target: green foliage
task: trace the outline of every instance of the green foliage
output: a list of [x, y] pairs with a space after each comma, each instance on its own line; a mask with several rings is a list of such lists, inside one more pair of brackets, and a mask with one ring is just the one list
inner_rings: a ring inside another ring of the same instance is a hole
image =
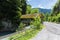
[[52, 12], [51, 16], [48, 17], [48, 21], [55, 22], [57, 23], [60, 22], [60, 0], [58, 0], [53, 9]]
[[20, 32], [20, 33], [15, 35], [8, 39], [11, 40], [28, 40], [37, 34], [39, 30], [31, 29], [27, 30], [24, 30], [26, 31]]
[[[11, 27], [16, 27], [16, 29], [20, 22], [19, 19], [20, 21], [20, 13], [17, 12], [22, 10], [19, 10], [20, 6], [19, 7], [20, 3], [19, 1], [21, 0], [0, 0], [0, 21], [5, 20], [3, 21], [7, 21], [10, 20], [12, 25], [14, 25]], [[1, 27], [1, 26], [0, 25], [0, 27]]]
[[48, 17], [51, 15], [49, 13], [45, 13], [47, 14], [44, 14], [44, 21], [48, 21]]
[[51, 21], [52, 17], [50, 15], [48, 18], [48, 21], [52, 22]]
[[42, 29], [41, 25], [42, 27], [41, 18], [39, 17], [34, 18], [34, 21], [31, 22], [31, 25], [35, 26], [32, 28], [37, 29]]
[[16, 31], [18, 31], [23, 30], [23, 29], [25, 26], [25, 24], [21, 23], [20, 24]]
[[26, 1], [28, 0], [20, 0], [20, 8], [22, 9], [21, 13], [23, 14], [27, 14], [26, 13], [27, 9], [26, 11], [27, 5]]
[[10, 20], [12, 24], [13, 25], [15, 25], [12, 27], [15, 27], [16, 24], [16, 27], [18, 27], [20, 23], [20, 17], [22, 14], [26, 14], [26, 7], [27, 3], [26, 5], [26, 0], [0, 0], [0, 21], [2, 21], [4, 19], [6, 21]]
[[[18, 17], [20, 17], [20, 13], [24, 14], [22, 12], [24, 12], [25, 13], [25, 9], [26, 7], [25, 6], [26, 6], [26, 0], [0, 0], [0, 19], [2, 19], [2, 18], [12, 19], [13, 20], [14, 19], [14, 20], [17, 19]], [[24, 8], [25, 7], [25, 8]], [[24, 9], [23, 8], [24, 8]], [[21, 11], [22, 11], [22, 12]]]
[[4, 17], [2, 18], [12, 19], [17, 16], [18, 16], [17, 10], [18, 11], [19, 10], [18, 7], [19, 6], [18, 3], [19, 3], [18, 0], [14, 1], [16, 0], [0, 0], [0, 8], [1, 12], [0, 10], [1, 17], [0, 18]]
[[48, 17], [48, 21], [53, 22], [59, 23], [60, 21], [60, 13], [59, 13], [55, 16], [50, 16]]
[[53, 8], [52, 12], [52, 16], [55, 15], [57, 15], [60, 11], [60, 0], [58, 0], [54, 7]]
[[[33, 22], [30, 24], [35, 26], [31, 26], [34, 27], [27, 30], [25, 30], [11, 37], [10, 40], [28, 40], [37, 34], [38, 32], [39, 31], [42, 29], [42, 26], [40, 17], [36, 17], [38, 18], [35, 18]], [[40, 30], [38, 30], [39, 28]]]
[[57, 22], [60, 22], [60, 12], [57, 16]]
[[27, 5], [27, 9], [26, 14], [30, 14], [31, 12], [31, 8], [32, 10], [31, 5]]
[[38, 13], [39, 13], [39, 9], [38, 8], [34, 8], [31, 10], [31, 14]]
[[31, 8], [31, 5], [27, 5], [27, 7], [26, 14], [30, 14], [39, 13], [39, 9], [37, 8]]

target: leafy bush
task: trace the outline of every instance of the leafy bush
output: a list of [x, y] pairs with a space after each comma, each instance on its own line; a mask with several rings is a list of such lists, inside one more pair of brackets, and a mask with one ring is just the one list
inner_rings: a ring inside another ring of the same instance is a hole
[[60, 12], [57, 16], [57, 21], [60, 22]]
[[49, 16], [48, 19], [48, 21], [51, 21], [51, 16]]
[[20, 24], [17, 30], [18, 32], [18, 30], [22, 30], [24, 28], [25, 24], [21, 23]]
[[60, 13], [59, 13], [56, 15], [48, 17], [48, 21], [53, 22], [59, 23], [60, 21]]
[[35, 26], [32, 28], [37, 29], [42, 29], [41, 24], [42, 26], [41, 18], [39, 17], [34, 18], [34, 21], [31, 22], [31, 25]]

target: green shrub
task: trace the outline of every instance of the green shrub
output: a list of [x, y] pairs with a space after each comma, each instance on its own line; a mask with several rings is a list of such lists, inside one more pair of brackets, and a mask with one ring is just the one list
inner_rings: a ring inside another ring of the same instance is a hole
[[34, 21], [31, 22], [31, 25], [35, 26], [33, 27], [31, 28], [38, 29], [42, 29], [41, 24], [42, 26], [41, 18], [39, 17], [34, 18]]
[[56, 22], [56, 23], [60, 22], [60, 13], [59, 13], [56, 15], [48, 17], [48, 21], [52, 22]]
[[49, 16], [48, 19], [48, 21], [51, 21], [51, 16]]
[[25, 26], [25, 24], [21, 23], [20, 24], [17, 30], [17, 31], [20, 30], [22, 30]]
[[60, 12], [57, 16], [57, 22], [60, 22]]

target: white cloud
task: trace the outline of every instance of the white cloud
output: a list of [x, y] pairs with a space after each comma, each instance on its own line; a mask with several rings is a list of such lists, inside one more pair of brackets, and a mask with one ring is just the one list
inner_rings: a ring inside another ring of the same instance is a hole
[[32, 8], [36, 8], [34, 7], [32, 6]]
[[30, 1], [32, 0], [28, 0], [26, 1]]
[[38, 8], [45, 8], [41, 5], [42, 4], [38, 5]]
[[53, 8], [46, 5], [47, 6], [42, 6], [41, 4], [37, 6], [39, 7], [38, 8], [48, 9], [52, 9]]

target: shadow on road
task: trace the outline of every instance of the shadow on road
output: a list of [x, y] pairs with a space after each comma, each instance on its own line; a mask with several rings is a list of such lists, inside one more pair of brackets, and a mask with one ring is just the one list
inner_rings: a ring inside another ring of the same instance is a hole
[[7, 34], [15, 33], [13, 32], [0, 32], [0, 36], [9, 35]]

